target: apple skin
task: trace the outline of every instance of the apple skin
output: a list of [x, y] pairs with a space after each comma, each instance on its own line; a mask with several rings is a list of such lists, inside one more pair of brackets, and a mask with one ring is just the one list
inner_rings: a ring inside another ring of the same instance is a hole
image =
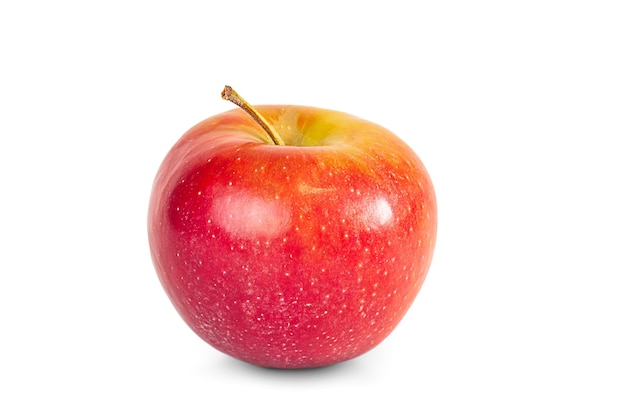
[[219, 351], [252, 364], [273, 368], [308, 368], [325, 366], [354, 358], [372, 349], [390, 334], [410, 307], [423, 283], [433, 256], [437, 224], [436, 200], [432, 182], [421, 160], [401, 139], [380, 126], [344, 113], [307, 106], [256, 106], [282, 137], [287, 146], [265, 144], [261, 139], [266, 134], [248, 114], [238, 108], [209, 118], [189, 130], [170, 150], [156, 174], [149, 205], [148, 232], [152, 258], [159, 280], [179, 314], [197, 335]]

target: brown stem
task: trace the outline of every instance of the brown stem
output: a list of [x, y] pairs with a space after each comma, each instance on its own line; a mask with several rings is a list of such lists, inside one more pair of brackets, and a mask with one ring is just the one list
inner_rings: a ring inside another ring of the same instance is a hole
[[271, 140], [265, 140], [268, 144], [285, 145], [284, 141], [281, 138], [276, 131], [260, 113], [259, 113], [244, 99], [233, 89], [229, 86], [227, 84], [221, 94], [222, 98], [235, 104], [248, 113], [266, 132]]

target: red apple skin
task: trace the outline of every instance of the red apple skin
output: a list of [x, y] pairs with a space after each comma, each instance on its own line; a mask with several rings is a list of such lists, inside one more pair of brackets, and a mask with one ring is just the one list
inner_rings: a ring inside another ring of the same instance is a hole
[[263, 143], [265, 133], [253, 119], [239, 108], [211, 117], [192, 128], [171, 148], [156, 175], [149, 206], [148, 229], [152, 260], [161, 283], [177, 311], [196, 334], [219, 351], [255, 365], [274, 368], [314, 368], [345, 361], [369, 351], [388, 336], [408, 310], [423, 283], [433, 256], [437, 223], [435, 192], [430, 178], [418, 156], [393, 133], [373, 123], [340, 112], [300, 106], [256, 106], [287, 143], [287, 147]]

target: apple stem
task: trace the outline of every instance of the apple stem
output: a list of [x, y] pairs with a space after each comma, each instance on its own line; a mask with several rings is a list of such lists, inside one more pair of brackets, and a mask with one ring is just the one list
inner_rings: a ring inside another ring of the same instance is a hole
[[221, 94], [222, 98], [235, 104], [248, 113], [265, 131], [268, 135], [270, 140], [263, 138], [264, 141], [269, 144], [281, 145], [285, 145], [285, 143], [275, 130], [261, 114], [257, 111], [233, 89], [229, 86], [227, 84]]

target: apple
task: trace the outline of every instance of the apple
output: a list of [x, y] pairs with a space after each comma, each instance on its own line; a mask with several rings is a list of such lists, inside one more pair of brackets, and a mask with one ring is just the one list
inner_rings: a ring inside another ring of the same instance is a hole
[[221, 96], [241, 107], [208, 118], [186, 132], [170, 150], [156, 174], [149, 203], [148, 236], [154, 268], [167, 295], [188, 326], [207, 343], [223, 353], [258, 366], [274, 368], [308, 368], [325, 366], [354, 358], [374, 348], [392, 332], [412, 304], [425, 279], [433, 255], [437, 224], [436, 202], [433, 184], [421, 160], [405, 142], [383, 127], [342, 112], [296, 105], [250, 105], [227, 85]]

